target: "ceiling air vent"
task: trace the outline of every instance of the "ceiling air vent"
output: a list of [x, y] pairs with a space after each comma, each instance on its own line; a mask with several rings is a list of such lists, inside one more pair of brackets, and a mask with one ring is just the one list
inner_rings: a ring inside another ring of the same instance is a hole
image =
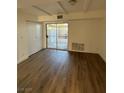
[[63, 19], [63, 15], [59, 15], [58, 14], [57, 19]]

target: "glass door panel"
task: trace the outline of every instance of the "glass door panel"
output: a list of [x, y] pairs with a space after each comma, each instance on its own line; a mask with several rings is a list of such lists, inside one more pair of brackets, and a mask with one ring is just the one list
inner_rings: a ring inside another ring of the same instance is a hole
[[47, 24], [47, 47], [50, 48], [56, 48], [56, 33], [57, 35], [56, 30], [56, 24]]
[[57, 24], [57, 48], [60, 49], [65, 49], [66, 50], [68, 46], [68, 24], [66, 23], [64, 24]]

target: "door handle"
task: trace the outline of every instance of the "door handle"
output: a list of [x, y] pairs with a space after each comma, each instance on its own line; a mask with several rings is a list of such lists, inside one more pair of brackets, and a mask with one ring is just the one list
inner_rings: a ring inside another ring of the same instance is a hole
[[46, 38], [48, 38], [48, 35], [46, 35]]

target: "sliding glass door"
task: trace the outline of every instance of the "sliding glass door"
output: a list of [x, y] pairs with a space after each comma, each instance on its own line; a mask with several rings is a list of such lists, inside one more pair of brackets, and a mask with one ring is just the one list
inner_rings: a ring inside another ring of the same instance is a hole
[[69, 49], [68, 48], [68, 24], [67, 23], [63, 23], [61, 24], [47, 24], [47, 48], [64, 49], [65, 50]]
[[57, 37], [56, 28], [56, 24], [47, 24], [47, 47], [50, 48], [56, 48], [56, 41], [57, 43], [56, 35]]
[[57, 48], [60, 49], [67, 49], [68, 45], [68, 24], [57, 24]]

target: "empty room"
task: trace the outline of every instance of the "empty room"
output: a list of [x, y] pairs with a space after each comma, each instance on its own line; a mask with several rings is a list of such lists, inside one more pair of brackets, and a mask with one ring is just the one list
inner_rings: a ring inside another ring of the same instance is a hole
[[104, 0], [17, 0], [17, 59], [17, 93], [106, 93], [106, 1]]

